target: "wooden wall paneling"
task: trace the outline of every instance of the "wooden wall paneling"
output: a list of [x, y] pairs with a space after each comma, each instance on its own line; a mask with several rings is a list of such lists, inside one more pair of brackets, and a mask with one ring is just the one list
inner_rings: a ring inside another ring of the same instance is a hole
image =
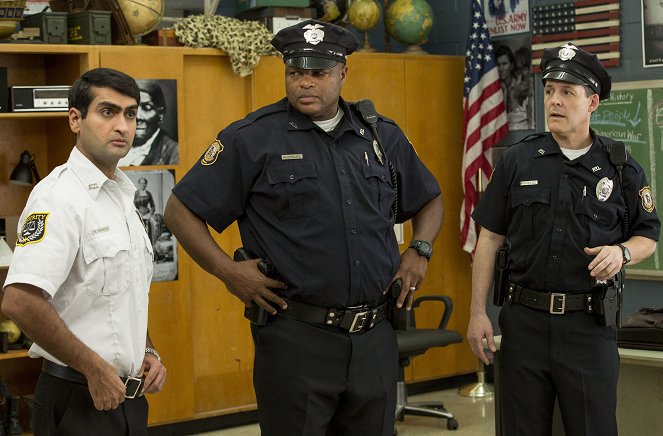
[[251, 104], [252, 104], [252, 110], [255, 110], [278, 101], [286, 96], [285, 87], [285, 66], [280, 56], [266, 56], [262, 58], [251, 76], [253, 89]]
[[[256, 407], [252, 384], [253, 346], [247, 322], [243, 317], [243, 304], [229, 292], [221, 281], [206, 272], [180, 250], [181, 256], [190, 262], [191, 274], [192, 327], [193, 371], [195, 390], [195, 410], [198, 418]], [[228, 58], [224, 56], [198, 56], [192, 55], [185, 58], [185, 93], [189, 109], [185, 115], [186, 124], [191, 127], [187, 130], [187, 150], [182, 156], [185, 173], [199, 159], [221, 130], [234, 121], [243, 118], [251, 109], [251, 78], [241, 78], [233, 73]], [[215, 239], [230, 256], [241, 244], [237, 227], [233, 225], [220, 235], [210, 228]]]
[[[406, 56], [407, 134], [425, 163], [438, 180], [442, 190], [445, 206], [445, 214], [442, 230], [434, 246], [434, 253], [423, 288], [417, 295], [441, 293], [451, 296], [454, 303], [454, 311], [448, 327], [459, 331], [464, 337], [467, 327], [471, 290], [471, 279], [470, 256], [461, 249], [459, 232], [460, 208], [463, 197], [461, 179], [462, 145], [462, 98], [464, 59], [460, 57], [426, 56]], [[473, 372], [476, 368], [476, 361], [466, 343], [428, 350], [425, 355], [415, 358], [412, 363], [414, 380], [422, 380]], [[432, 307], [416, 317], [418, 324], [433, 327], [439, 322], [440, 307]]]
[[367, 98], [372, 100], [378, 113], [392, 119], [405, 130], [406, 116], [406, 97], [404, 60], [401, 55], [356, 53], [348, 57], [347, 63], [348, 67], [348, 77], [341, 94], [345, 100], [352, 102]]

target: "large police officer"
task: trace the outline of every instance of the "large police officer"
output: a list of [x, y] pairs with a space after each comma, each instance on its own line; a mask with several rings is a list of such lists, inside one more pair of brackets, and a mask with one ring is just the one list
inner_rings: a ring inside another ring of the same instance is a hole
[[[608, 436], [617, 434], [615, 411], [619, 359], [616, 342], [615, 314], [620, 296], [616, 294], [614, 278], [625, 264], [639, 262], [653, 253], [660, 228], [649, 185], [640, 165], [607, 138], [597, 136], [589, 127], [591, 113], [610, 95], [611, 79], [595, 55], [569, 44], [546, 50], [541, 63], [546, 118], [550, 133], [537, 139], [520, 143], [505, 151], [472, 217], [482, 226], [473, 273], [473, 291], [468, 339], [475, 355], [488, 363], [480, 341], [485, 337], [494, 352], [493, 330], [486, 314], [486, 298], [492, 283], [496, 250], [507, 240], [510, 246], [510, 281], [499, 321], [501, 329], [500, 373], [503, 434], [529, 436], [550, 435], [554, 402], [558, 399], [567, 436]], [[614, 165], [625, 160], [621, 169]]]
[[[224, 129], [186, 176], [176, 186], [165, 210], [166, 223], [194, 259], [248, 306], [255, 304], [271, 313], [265, 325], [251, 324], [255, 347], [254, 380], [262, 435], [391, 435], [394, 429], [397, 346], [394, 330], [385, 319], [387, 304], [383, 293], [397, 277], [404, 281], [399, 304], [411, 305], [413, 291], [422, 283], [444, 213], [438, 184], [416, 154], [411, 144], [393, 120], [377, 117], [378, 142], [353, 105], [339, 97], [347, 75], [346, 56], [358, 48], [358, 41], [349, 31], [328, 23], [310, 20], [280, 31], [271, 42], [283, 55], [287, 98], [253, 113]], [[233, 262], [212, 239], [206, 224], [220, 232], [237, 220], [244, 247], [258, 257], [271, 260], [278, 280], [265, 277], [257, 270], [258, 261]], [[413, 220], [413, 246], [400, 255], [393, 229], [395, 191], [388, 164], [392, 163], [399, 181], [397, 221]]]

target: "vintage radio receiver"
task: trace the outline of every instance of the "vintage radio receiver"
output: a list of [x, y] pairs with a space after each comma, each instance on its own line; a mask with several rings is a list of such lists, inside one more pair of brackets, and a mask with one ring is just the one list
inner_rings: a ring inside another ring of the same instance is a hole
[[21, 111], [68, 111], [68, 93], [71, 86], [13, 86], [11, 89], [12, 111], [18, 112]]

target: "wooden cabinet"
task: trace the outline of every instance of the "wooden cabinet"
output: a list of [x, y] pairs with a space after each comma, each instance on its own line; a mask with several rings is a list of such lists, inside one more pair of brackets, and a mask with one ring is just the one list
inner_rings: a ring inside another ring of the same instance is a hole
[[[461, 201], [462, 115], [463, 57], [454, 57], [356, 53], [348, 59], [349, 72], [342, 95], [349, 101], [371, 97], [379, 112], [393, 119], [401, 126], [441, 185], [445, 202], [445, 224], [435, 246], [427, 277], [418, 295], [444, 293], [454, 298], [455, 310], [449, 325], [464, 334], [469, 317], [470, 285], [469, 257], [460, 250], [459, 221]], [[221, 129], [255, 109], [285, 96], [283, 63], [278, 57], [264, 57], [252, 75], [242, 79], [233, 73], [227, 56], [215, 49], [194, 49], [178, 47], [152, 47], [17, 45], [0, 45], [0, 66], [8, 66], [10, 85], [70, 84], [84, 71], [99, 66], [119, 69], [139, 79], [173, 79], [177, 81], [180, 164], [160, 168], [174, 169], [177, 181], [198, 160]], [[180, 248], [178, 280], [153, 283], [150, 293], [149, 322], [150, 334], [168, 369], [168, 382], [162, 394], [150, 396], [150, 424], [158, 424], [194, 419], [256, 408], [252, 383], [253, 346], [248, 323], [242, 316], [243, 306], [220, 282], [203, 271]], [[65, 113], [0, 114], [0, 216], [19, 215], [31, 188], [7, 184], [9, 174], [24, 149], [35, 154], [38, 170], [42, 176], [66, 160], [75, 140], [69, 129]], [[408, 369], [408, 381], [419, 381], [474, 372], [476, 361], [466, 345], [460, 344], [429, 352], [415, 359]], [[28, 366], [29, 359], [22, 357], [0, 360], [0, 376], [24, 383], [28, 390], [40, 368]], [[224, 250], [231, 252], [241, 244], [237, 227], [233, 227], [215, 237]], [[433, 326], [438, 320], [437, 307], [417, 316], [418, 323]], [[405, 225], [405, 242], [411, 239], [411, 227]]]

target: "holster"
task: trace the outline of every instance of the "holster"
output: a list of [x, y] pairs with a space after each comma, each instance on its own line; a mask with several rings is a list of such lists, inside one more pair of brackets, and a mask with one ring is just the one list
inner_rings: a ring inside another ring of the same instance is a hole
[[411, 311], [407, 311], [405, 304], [399, 309], [396, 304], [402, 289], [402, 279], [399, 278], [392, 283], [390, 288], [391, 302], [391, 315], [390, 320], [395, 331], [396, 330], [408, 330], [411, 326]]
[[509, 245], [508, 242], [497, 248], [494, 272], [494, 290], [493, 301], [494, 305], [499, 306], [503, 305], [507, 294], [509, 278], [509, 271], [508, 267], [509, 263]]
[[[270, 314], [262, 307], [257, 305], [255, 302], [251, 302], [249, 306], [245, 306], [244, 313], [244, 317], [249, 320], [253, 324], [261, 326], [266, 325], [268, 318]], [[261, 259], [257, 265], [260, 272], [267, 277], [273, 277], [274, 273], [274, 265], [267, 259]], [[253, 259], [255, 258], [249, 251], [242, 247], [240, 247], [235, 252], [233, 258], [234, 261], [243, 261]]]
[[595, 304], [595, 310], [598, 324], [602, 326], [616, 326], [618, 329], [621, 325], [621, 318], [620, 313], [622, 304], [623, 296], [622, 292], [623, 288], [623, 270], [616, 275], [615, 279], [609, 281], [607, 286], [595, 292], [594, 298]]

